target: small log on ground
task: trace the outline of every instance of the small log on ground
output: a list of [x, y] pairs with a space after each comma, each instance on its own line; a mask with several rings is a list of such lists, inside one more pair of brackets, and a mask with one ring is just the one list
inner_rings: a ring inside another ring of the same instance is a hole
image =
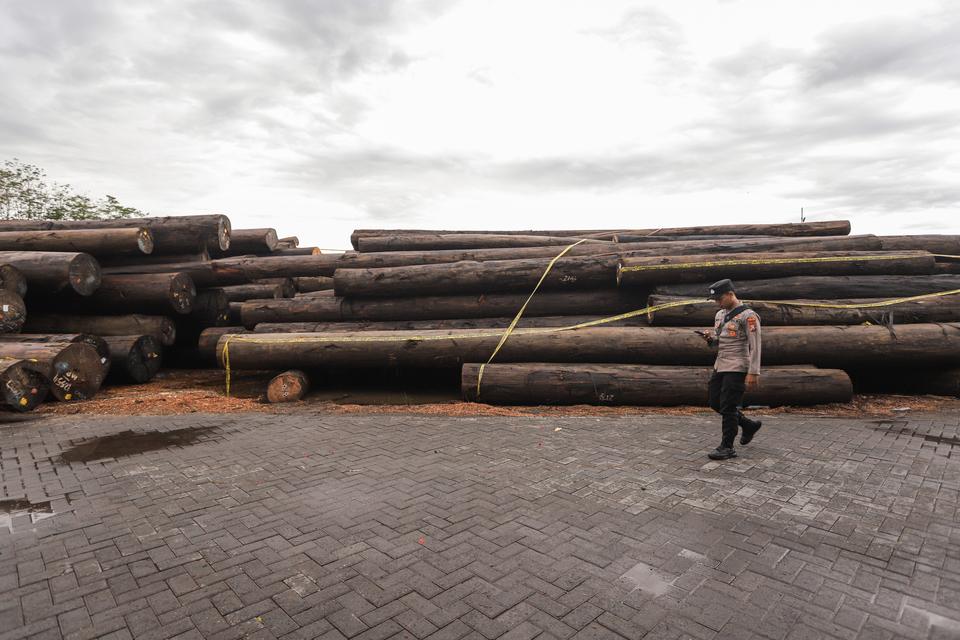
[[101, 285], [101, 273], [99, 264], [93, 257], [84, 253], [64, 252], [16, 251], [0, 252], [0, 264], [9, 264], [22, 273], [26, 280], [30, 294], [52, 294], [62, 292], [73, 292], [82, 296], [89, 296]]
[[88, 316], [56, 313], [42, 314], [31, 314], [24, 325], [23, 330], [28, 333], [84, 333], [105, 336], [151, 335], [165, 347], [174, 344], [176, 337], [176, 325], [168, 316], [162, 316], [133, 314], [112, 316]]
[[150, 335], [135, 335], [133, 336], [111, 336], [105, 337], [111, 353], [111, 362], [110, 379], [136, 383], [145, 383], [152, 379], [160, 369], [162, 361], [162, 350], [158, 341]]
[[46, 375], [46, 367], [35, 362], [13, 358], [0, 358], [0, 408], [21, 412], [31, 411], [44, 401], [50, 390], [49, 381]]
[[152, 233], [146, 228], [121, 229], [54, 230], [48, 231], [0, 231], [0, 251], [37, 251], [60, 252], [80, 252], [98, 256], [134, 255], [139, 256], [152, 253], [154, 245]]
[[100, 355], [95, 348], [83, 342], [67, 343], [42, 343], [10, 342], [2, 341], [0, 345], [0, 356], [35, 361], [45, 367], [45, 373], [50, 383], [50, 392], [57, 400], [66, 401], [86, 400], [94, 397], [102, 384], [105, 375]]
[[[528, 363], [508, 364], [493, 364], [485, 366], [478, 396], [477, 391], [480, 364], [463, 364], [461, 390], [465, 400], [498, 405], [569, 405], [580, 404], [603, 405], [670, 406], [681, 405], [706, 406], [708, 382], [713, 369], [706, 367], [652, 366], [641, 365]], [[810, 405], [851, 401], [852, 385], [846, 373], [840, 370], [792, 367], [783, 369], [770, 368], [763, 371], [760, 389], [746, 393], [744, 404], [779, 405]]]
[[0, 334], [17, 333], [21, 331], [26, 320], [27, 312], [23, 299], [17, 294], [11, 291], [0, 289]]
[[295, 402], [301, 400], [305, 396], [309, 389], [309, 380], [304, 372], [297, 370], [288, 370], [272, 378], [269, 382], [267, 388], [267, 398], [270, 403]]
[[933, 273], [935, 262], [933, 255], [926, 252], [904, 251], [891, 253], [857, 252], [830, 252], [708, 255], [625, 258], [621, 260], [617, 272], [617, 283], [624, 287], [648, 287], [668, 283], [682, 283], [708, 281], [722, 278], [763, 277], [857, 275], [920, 275]]
[[[948, 296], [929, 298], [885, 306], [870, 306], [885, 300], [871, 299], [762, 301], [741, 299], [760, 315], [762, 324], [770, 326], [781, 325], [850, 325], [867, 323], [878, 324], [910, 324], [936, 322], [960, 322], [960, 293]], [[719, 308], [711, 301], [705, 300], [698, 303], [662, 309], [648, 314], [650, 324], [654, 326], [687, 326], [710, 327]], [[682, 298], [653, 295], [648, 300], [649, 305], [653, 306], [686, 300]], [[837, 305], [864, 305], [859, 308], [833, 308]]]
[[[891, 276], [801, 276], [780, 278], [739, 280], [734, 281], [738, 296], [744, 298], [769, 300], [804, 299], [888, 298], [919, 295], [942, 291], [960, 289], [960, 275], [924, 275], [907, 277]], [[652, 293], [659, 295], [700, 298], [707, 295], [709, 284], [713, 281], [705, 281], [697, 284], [674, 284], [657, 286]]]

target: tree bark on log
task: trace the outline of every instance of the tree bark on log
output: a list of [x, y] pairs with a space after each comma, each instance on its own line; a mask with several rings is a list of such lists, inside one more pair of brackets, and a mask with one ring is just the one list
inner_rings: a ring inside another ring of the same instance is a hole
[[[340, 297], [382, 297], [499, 292], [530, 292], [540, 279], [551, 260], [545, 259], [529, 259], [480, 262], [463, 262], [435, 265], [421, 265], [375, 269], [338, 269], [334, 274], [334, 292]], [[587, 256], [559, 259], [542, 283], [541, 291], [569, 291], [616, 287], [616, 271], [619, 260], [616, 256]]]
[[231, 227], [229, 219], [222, 215], [196, 215], [188, 216], [153, 217], [122, 219], [71, 221], [28, 220], [8, 220], [0, 221], [0, 231], [53, 230], [73, 230], [139, 228], [144, 227], [150, 229], [153, 235], [155, 253], [190, 253], [202, 245], [215, 250], [227, 250], [230, 245], [230, 235]]
[[103, 277], [100, 288], [90, 296], [28, 296], [27, 307], [59, 313], [68, 308], [73, 312], [109, 314], [137, 313], [142, 312], [160, 314], [187, 314], [191, 311], [196, 295], [194, 284], [188, 275], [181, 273], [163, 273], [165, 274], [109, 275]]
[[23, 330], [28, 333], [86, 333], [104, 337], [136, 335], [150, 335], [164, 346], [172, 346], [176, 338], [176, 325], [169, 317], [148, 315], [89, 316], [55, 313], [48, 314], [31, 314], [24, 325]]
[[622, 258], [617, 271], [617, 283], [623, 287], [651, 287], [662, 284], [708, 281], [724, 278], [761, 277], [856, 275], [924, 275], [933, 273], [935, 262], [933, 255], [926, 252], [873, 253], [869, 252], [819, 252], [799, 253], [741, 254]]
[[50, 383], [50, 392], [57, 400], [64, 401], [86, 400], [92, 398], [100, 388], [104, 378], [104, 369], [100, 360], [101, 356], [94, 347], [82, 342], [40, 343], [10, 342], [2, 341], [0, 345], [0, 356], [35, 361], [45, 367], [45, 373]]
[[[924, 275], [908, 277], [889, 275], [885, 276], [798, 276], [781, 278], [740, 280], [734, 282], [738, 296], [743, 298], [773, 300], [800, 299], [888, 298], [919, 295], [942, 291], [960, 289], [960, 275]], [[653, 293], [659, 295], [698, 298], [706, 297], [711, 280], [695, 284], [681, 284], [661, 285], [654, 288]]]
[[22, 298], [26, 296], [27, 290], [27, 280], [21, 271], [12, 265], [6, 264], [0, 264], [0, 290], [9, 291], [16, 294]]
[[219, 340], [223, 335], [232, 334], [242, 334], [248, 332], [243, 326], [225, 326], [223, 327], [210, 327], [202, 330], [198, 338], [196, 351], [197, 359], [197, 364], [206, 367], [217, 367], [217, 345]]
[[324, 291], [333, 289], [333, 281], [332, 277], [316, 276], [318, 277], [298, 277], [293, 279], [294, 287], [296, 292], [305, 293]]
[[109, 336], [104, 338], [109, 346], [111, 357], [111, 366], [110, 375], [111, 379], [141, 384], [150, 381], [160, 369], [162, 361], [162, 350], [158, 341], [150, 335], [134, 335], [132, 336]]
[[[343, 298], [330, 296], [281, 300], [247, 301], [239, 307], [243, 326], [252, 327], [262, 322], [304, 322], [394, 320], [430, 320], [514, 316], [527, 299], [528, 294], [506, 294], [486, 293], [477, 295], [431, 296], [400, 298]], [[592, 314], [613, 315], [646, 307], [646, 291], [611, 290], [581, 291], [574, 295], [567, 293], [539, 293], [532, 299], [523, 317]]]
[[47, 367], [34, 362], [12, 358], [0, 358], [0, 405], [3, 409], [21, 412], [32, 411], [45, 400], [49, 392], [49, 381], [46, 375]]
[[17, 333], [21, 331], [26, 320], [27, 312], [26, 307], [22, 298], [14, 292], [0, 289], [0, 334]]
[[[369, 237], [359, 237], [356, 250], [363, 252], [421, 251], [469, 249], [565, 246], [582, 239], [575, 237], [555, 237], [540, 235], [453, 234], [412, 234], [384, 235]], [[586, 243], [614, 245], [613, 241], [586, 239]]]
[[[222, 366], [224, 346], [229, 342], [230, 366], [239, 369], [284, 369], [294, 366], [306, 368], [333, 365], [354, 368], [394, 365], [438, 367], [488, 360], [504, 332], [496, 330], [394, 332], [269, 334], [224, 335], [218, 343], [218, 360]], [[767, 327], [764, 331], [763, 359], [765, 365], [804, 364], [837, 368], [880, 365], [944, 366], [956, 363], [960, 357], [960, 323], [902, 325], [892, 329], [870, 326]], [[605, 328], [564, 331], [545, 329], [523, 329], [515, 331], [496, 356], [497, 362], [597, 362], [684, 365], [711, 365], [716, 355], [692, 329], [673, 327]]]
[[148, 228], [130, 228], [128, 229], [108, 229], [32, 231], [0, 231], [0, 251], [29, 251], [74, 252], [87, 253], [96, 256], [132, 255], [137, 256], [153, 253], [153, 237]]
[[935, 254], [950, 254], [955, 255], [960, 254], [960, 235], [930, 234], [924, 235], [878, 236], [885, 251], [925, 250]]
[[[679, 241], [609, 244], [585, 243], [572, 248], [564, 255], [571, 257], [595, 255], [640, 256], [681, 255], [763, 251], [771, 252], [798, 251], [880, 251], [882, 242], [876, 235], [812, 237], [789, 238], [785, 237], [743, 237], [714, 240], [704, 240], [699, 237], [687, 237]], [[372, 253], [354, 252], [327, 255], [331, 275], [334, 268], [377, 268], [426, 264], [442, 264], [464, 261], [485, 261], [535, 258], [552, 259], [564, 248], [547, 246], [543, 247], [529, 247], [462, 250], [420, 251], [399, 251]]]
[[612, 236], [617, 233], [632, 234], [640, 236], [662, 235], [667, 236], [711, 235], [749, 235], [814, 236], [848, 235], [850, 231], [850, 222], [841, 220], [803, 223], [775, 224], [721, 225], [671, 228], [586, 230], [499, 230], [495, 231], [473, 230], [466, 231], [452, 230], [396, 229], [357, 229], [351, 235], [351, 242], [356, 249], [358, 238], [387, 235], [432, 233], [451, 234], [480, 234], [554, 236], [561, 237], [574, 236], [579, 237]]
[[199, 287], [207, 288], [211, 287], [247, 284], [255, 280], [269, 278], [332, 275], [338, 257], [334, 255], [315, 255], [313, 256], [250, 256], [219, 259], [206, 262], [142, 265], [135, 264], [105, 268], [105, 274], [144, 274], [176, 271], [186, 273], [192, 277]]
[[218, 289], [223, 292], [228, 302], [243, 302], [249, 300], [277, 299], [292, 298], [296, 292], [292, 279], [284, 279], [285, 284], [262, 284], [234, 285]]
[[866, 370], [848, 370], [857, 392], [869, 392], [934, 395], [960, 397], [960, 368], [930, 369], [904, 368], [873, 368]]
[[[253, 330], [257, 333], [315, 333], [319, 332], [342, 333], [352, 333], [362, 331], [409, 331], [467, 329], [505, 329], [512, 321], [513, 317], [498, 317], [494, 318], [474, 318], [431, 320], [356, 321], [352, 322], [303, 322], [281, 323], [259, 323]], [[536, 327], [566, 327], [602, 319], [604, 316], [579, 315], [567, 316], [522, 317], [517, 326], [521, 328]], [[649, 326], [644, 315], [599, 325], [604, 327]]]
[[297, 256], [302, 256], [321, 255], [322, 251], [317, 247], [284, 247], [278, 246], [278, 248], [269, 255], [282, 257]]
[[[829, 305], [868, 305], [884, 301], [882, 299], [806, 300], [760, 301], [740, 298], [759, 314], [763, 325], [772, 326], [797, 325], [847, 325], [868, 323], [875, 324], [910, 324], [940, 322], [960, 322], [960, 293], [948, 296], [917, 300], [888, 306], [853, 309], [832, 309]], [[647, 315], [651, 326], [685, 326], [712, 327], [718, 308], [714, 302], [705, 300], [699, 303], [663, 309]], [[650, 306], [680, 301], [685, 298], [652, 295], [647, 299]], [[828, 305], [824, 307], [809, 306], [817, 304]]]
[[169, 269], [171, 265], [209, 262], [212, 258], [205, 247], [198, 251], [185, 254], [156, 254], [137, 256], [98, 256], [98, 262], [105, 271], [112, 268], [131, 267], [143, 267], [147, 265], [162, 265]]
[[85, 253], [57, 252], [10, 251], [0, 253], [0, 263], [11, 265], [24, 275], [30, 293], [49, 294], [64, 292], [73, 292], [82, 296], [90, 296], [101, 284], [101, 273], [99, 264], [93, 257]]
[[[707, 406], [707, 389], [712, 368], [608, 364], [566, 364], [544, 363], [492, 364], [485, 367], [478, 397], [477, 389], [480, 364], [463, 364], [461, 389], [464, 400], [497, 405], [568, 405], [583, 404], [598, 405], [671, 406], [682, 405]], [[846, 373], [840, 370], [809, 368], [773, 368], [764, 371], [760, 388], [745, 395], [744, 403], [770, 406], [822, 404], [851, 401], [852, 385]]]
[[309, 380], [304, 372], [297, 370], [288, 370], [276, 376], [269, 381], [267, 388], [267, 398], [270, 403], [295, 402], [301, 400], [307, 393], [309, 389]]

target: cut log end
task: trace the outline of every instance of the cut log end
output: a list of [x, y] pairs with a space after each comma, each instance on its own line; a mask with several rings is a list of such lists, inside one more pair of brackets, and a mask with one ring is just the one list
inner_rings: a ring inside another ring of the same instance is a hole
[[14, 292], [0, 289], [0, 334], [17, 333], [21, 331], [26, 319], [26, 307], [22, 298]]
[[299, 401], [305, 396], [309, 389], [309, 381], [306, 375], [302, 371], [296, 370], [291, 370], [282, 373], [276, 376], [268, 382], [267, 393], [267, 398], [270, 403], [293, 402]]
[[78, 254], [70, 261], [68, 278], [71, 287], [78, 294], [84, 296], [88, 296], [93, 294], [101, 284], [101, 272], [100, 267], [96, 260], [91, 256], [87, 254]]
[[0, 401], [5, 409], [21, 412], [31, 411], [44, 401], [49, 392], [49, 383], [39, 366], [35, 363], [13, 359], [0, 360]]
[[12, 265], [2, 264], [0, 267], [0, 287], [4, 290], [13, 292], [22, 298], [27, 294], [27, 280], [21, 271]]
[[111, 372], [113, 377], [137, 383], [144, 383], [150, 381], [160, 369], [162, 362], [162, 351], [159, 343], [153, 336], [145, 335], [138, 336], [115, 336], [106, 338], [110, 348], [112, 364]]
[[219, 249], [222, 251], [226, 251], [230, 248], [231, 224], [229, 218], [226, 216], [219, 216], [217, 232], [217, 237]]
[[147, 228], [140, 228], [138, 231], [138, 247], [143, 254], [152, 254], [154, 250], [154, 241], [152, 232]]
[[170, 281], [170, 301], [174, 311], [181, 314], [188, 314], [192, 311], [197, 295], [195, 284], [190, 276], [184, 273], [176, 273]]

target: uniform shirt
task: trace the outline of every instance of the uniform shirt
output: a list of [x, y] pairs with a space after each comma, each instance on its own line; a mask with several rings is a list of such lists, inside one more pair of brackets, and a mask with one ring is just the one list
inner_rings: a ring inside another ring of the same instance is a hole
[[722, 309], [716, 314], [714, 326], [718, 352], [714, 368], [718, 372], [744, 372], [758, 375], [760, 371], [761, 353], [761, 337], [760, 316], [749, 307], [733, 317], [728, 321], [724, 322], [727, 311]]

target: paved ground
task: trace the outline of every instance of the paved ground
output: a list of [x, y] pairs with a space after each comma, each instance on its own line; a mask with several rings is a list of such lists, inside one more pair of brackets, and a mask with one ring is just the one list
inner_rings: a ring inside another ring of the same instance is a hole
[[960, 638], [960, 415], [913, 416], [897, 423], [776, 416], [736, 461], [720, 464], [705, 459], [720, 431], [713, 418], [445, 418], [416, 416], [196, 415], [158, 418], [52, 418], [0, 425], [0, 640], [25, 637], [205, 638], [503, 638], [511, 640], [565, 638]]

